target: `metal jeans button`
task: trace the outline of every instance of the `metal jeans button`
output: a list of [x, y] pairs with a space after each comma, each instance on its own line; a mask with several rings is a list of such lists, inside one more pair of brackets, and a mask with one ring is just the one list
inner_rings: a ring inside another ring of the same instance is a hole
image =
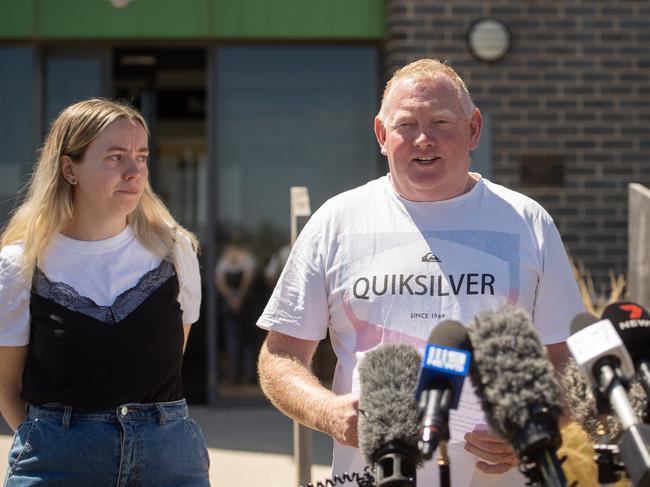
[[125, 406], [123, 406], [120, 411], [120, 413], [124, 416], [126, 416], [128, 412], [128, 408]]

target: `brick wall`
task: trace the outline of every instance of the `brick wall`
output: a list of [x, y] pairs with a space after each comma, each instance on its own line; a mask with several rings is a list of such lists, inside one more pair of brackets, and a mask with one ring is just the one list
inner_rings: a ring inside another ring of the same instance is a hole
[[[608, 270], [625, 273], [627, 264], [627, 183], [635, 182], [650, 185], [650, 1], [557, 0], [534, 1], [514, 0], [387, 0], [386, 76], [407, 62], [422, 57], [435, 57], [449, 62], [466, 81], [477, 106], [492, 116], [493, 138], [493, 180], [529, 195], [544, 205], [554, 219], [574, 260], [583, 262], [599, 284], [608, 284]], [[504, 59], [494, 64], [486, 64], [475, 59], [468, 50], [466, 39], [471, 23], [485, 16], [496, 17], [510, 27], [512, 48]], [[564, 185], [522, 185], [520, 168], [523, 156], [564, 156]]]

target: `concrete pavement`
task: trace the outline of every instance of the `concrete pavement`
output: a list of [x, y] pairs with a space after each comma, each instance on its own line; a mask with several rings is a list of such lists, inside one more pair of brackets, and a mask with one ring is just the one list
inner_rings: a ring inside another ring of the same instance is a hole
[[[292, 422], [268, 404], [252, 406], [234, 406], [215, 408], [200, 406], [190, 406], [191, 415], [202, 428], [208, 446], [211, 462], [210, 473], [211, 485], [218, 487], [295, 487], [295, 471], [292, 458]], [[321, 480], [329, 475], [329, 465], [331, 461], [332, 440], [320, 433], [313, 433], [313, 456], [312, 481]], [[7, 456], [12, 440], [12, 434], [8, 427], [0, 419], [0, 475], [4, 478]]]

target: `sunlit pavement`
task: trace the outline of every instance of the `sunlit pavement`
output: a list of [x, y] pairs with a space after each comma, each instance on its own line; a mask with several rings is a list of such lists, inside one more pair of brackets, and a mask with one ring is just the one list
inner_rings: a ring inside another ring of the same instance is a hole
[[[202, 428], [209, 448], [211, 462], [210, 477], [213, 487], [297, 487], [292, 457], [292, 422], [268, 404], [255, 407], [240, 407], [232, 406], [213, 409], [199, 406], [190, 407], [192, 416]], [[593, 450], [590, 442], [585, 435], [574, 423], [563, 429], [564, 444], [558, 453], [558, 457], [568, 456], [568, 461], [562, 465], [570, 485], [575, 480], [581, 485], [597, 485], [595, 465], [593, 461]], [[321, 433], [313, 433], [313, 456], [312, 481], [323, 480], [329, 475], [329, 465], [331, 461], [331, 440]], [[0, 473], [4, 477], [7, 454], [12, 438], [9, 430], [3, 422], [0, 428]]]

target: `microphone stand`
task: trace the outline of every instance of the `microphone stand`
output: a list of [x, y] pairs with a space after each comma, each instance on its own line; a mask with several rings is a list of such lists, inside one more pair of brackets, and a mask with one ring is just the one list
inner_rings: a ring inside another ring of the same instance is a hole
[[439, 483], [440, 487], [450, 487], [450, 460], [448, 454], [447, 448], [448, 442], [448, 433], [446, 438], [441, 440], [439, 445], [440, 449], [439, 457], [438, 461], [440, 482]]
[[624, 381], [616, 364], [606, 364], [601, 365], [599, 380], [599, 387], [597, 392], [608, 398], [612, 408], [616, 413], [621, 423], [623, 430], [621, 434], [618, 447], [620, 452], [620, 456], [630, 479], [635, 487], [650, 487], [650, 425], [640, 423], [628, 400]]
[[529, 419], [525, 427], [521, 430], [514, 446], [522, 461], [520, 469], [530, 481], [530, 485], [535, 485], [547, 487], [567, 487], [567, 481], [561, 466], [561, 461], [557, 459], [556, 450], [561, 445], [561, 437], [557, 425], [557, 418], [546, 407], [542, 407]]
[[610, 436], [610, 431], [607, 420], [607, 416], [612, 413], [608, 403], [601, 394], [596, 394], [596, 408], [599, 414], [599, 421], [597, 429], [598, 441], [594, 446], [594, 451], [596, 455], [595, 459], [598, 471], [598, 481], [601, 487], [613, 487], [618, 481], [620, 477], [619, 473], [623, 466], [616, 460], [619, 453], [619, 449], [617, 445], [611, 443]]
[[598, 482], [601, 487], [614, 487], [620, 476], [618, 472], [621, 468], [615, 459], [619, 452], [618, 446], [608, 443], [606, 439], [603, 443], [594, 444], [594, 450], [596, 454], [596, 460], [598, 472]]

